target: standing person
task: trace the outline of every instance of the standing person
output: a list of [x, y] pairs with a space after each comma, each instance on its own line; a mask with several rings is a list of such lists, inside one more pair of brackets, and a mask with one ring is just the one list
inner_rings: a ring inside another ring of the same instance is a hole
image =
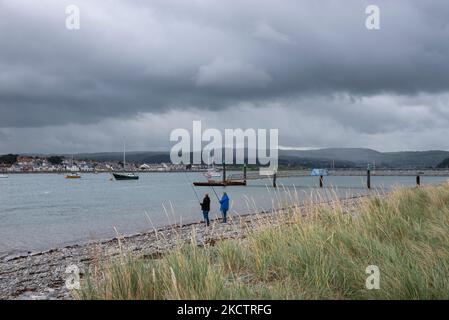
[[222, 222], [225, 223], [227, 222], [227, 212], [229, 209], [229, 198], [226, 192], [224, 192], [221, 200], [219, 200], [220, 205], [220, 209], [222, 213]]
[[203, 214], [203, 216], [207, 226], [211, 225], [210, 224], [209, 218], [210, 204], [210, 199], [208, 194], [206, 193], [202, 203], [200, 203]]

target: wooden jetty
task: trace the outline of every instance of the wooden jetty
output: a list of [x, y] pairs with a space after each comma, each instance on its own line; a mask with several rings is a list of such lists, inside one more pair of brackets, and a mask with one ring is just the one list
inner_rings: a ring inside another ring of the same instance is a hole
[[[421, 177], [430, 177], [434, 176], [449, 177], [449, 170], [445, 169], [381, 169], [373, 170], [369, 166], [367, 170], [357, 169], [340, 169], [328, 170], [327, 176], [357, 176], [366, 177], [366, 188], [371, 189], [372, 176], [391, 176], [416, 177], [416, 186], [421, 186]], [[305, 177], [311, 177], [310, 170], [286, 170], [282, 171], [278, 171], [271, 175], [260, 175], [259, 172], [250, 172], [244, 176], [245, 181], [250, 180], [266, 179], [272, 181], [273, 188], [277, 188], [277, 179], [282, 178]], [[242, 173], [231, 174], [230, 181], [238, 180], [242, 178]], [[320, 174], [318, 182], [319, 187], [323, 188], [325, 184], [324, 182], [325, 177]]]
[[[424, 169], [420, 170], [416, 169], [381, 169], [373, 170], [369, 166], [367, 170], [357, 169], [328, 170], [328, 176], [359, 176], [366, 177], [366, 187], [371, 190], [371, 181], [373, 176], [412, 176], [416, 177], [416, 186], [421, 186], [421, 177], [432, 176], [436, 176], [449, 177], [449, 170], [445, 169]], [[270, 179], [273, 187], [277, 188], [277, 179], [282, 178], [305, 177], [310, 175], [310, 170], [287, 170], [274, 172], [272, 175], [260, 175], [259, 172], [250, 172], [247, 174], [245, 164], [243, 173], [230, 174], [230, 177], [226, 177], [226, 169], [223, 165], [223, 180], [211, 180], [204, 182], [194, 182], [193, 186], [247, 186], [247, 180]], [[318, 184], [320, 188], [324, 188], [324, 175], [319, 176]]]

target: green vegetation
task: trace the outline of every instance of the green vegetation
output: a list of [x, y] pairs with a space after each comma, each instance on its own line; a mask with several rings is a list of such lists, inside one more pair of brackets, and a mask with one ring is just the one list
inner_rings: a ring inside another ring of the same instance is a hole
[[59, 165], [63, 163], [64, 157], [62, 156], [51, 156], [47, 158], [47, 161], [53, 165]]
[[449, 168], [449, 158], [447, 158], [444, 160], [439, 164], [438, 164], [437, 168]]
[[[281, 224], [264, 223], [244, 239], [222, 241], [213, 246], [202, 248], [191, 245], [185, 245], [159, 259], [147, 259], [129, 258], [96, 267], [82, 282], [82, 290], [76, 293], [78, 298], [87, 299], [449, 299], [449, 183], [441, 186], [397, 190], [387, 195], [362, 200], [353, 211], [347, 213], [341, 205], [316, 207], [304, 217], [303, 212], [295, 209], [284, 216]], [[365, 283], [368, 276], [364, 270], [370, 265], [377, 265], [380, 270], [380, 290], [366, 290]]]
[[4, 155], [0, 156], [0, 163], [9, 165], [13, 165], [13, 164], [17, 163], [17, 161], [18, 155], [14, 154], [6, 154], [8, 155]]

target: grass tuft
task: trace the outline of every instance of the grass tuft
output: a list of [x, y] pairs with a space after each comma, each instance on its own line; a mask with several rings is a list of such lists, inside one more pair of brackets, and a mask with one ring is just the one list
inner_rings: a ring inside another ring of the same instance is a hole
[[[449, 299], [449, 293], [449, 208], [449, 183], [444, 185], [411, 189], [398, 189], [385, 196], [372, 197], [361, 201], [354, 209], [347, 212], [342, 204], [318, 206], [306, 214], [298, 208], [290, 210], [273, 224], [269, 219], [248, 233], [244, 239], [224, 240], [213, 246], [201, 248], [191, 244], [182, 246], [158, 260], [147, 260], [129, 257], [107, 264], [94, 274], [90, 274], [83, 280], [82, 288], [75, 297], [83, 299]], [[380, 270], [380, 290], [367, 290], [364, 284], [368, 276], [364, 271], [368, 265], [377, 265]]]

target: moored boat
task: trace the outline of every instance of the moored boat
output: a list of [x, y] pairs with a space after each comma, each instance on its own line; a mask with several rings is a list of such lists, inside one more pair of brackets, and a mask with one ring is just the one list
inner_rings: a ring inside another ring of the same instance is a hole
[[139, 178], [139, 176], [133, 173], [121, 172], [123, 173], [113, 173], [113, 177], [117, 180], [138, 180]]
[[77, 173], [70, 173], [66, 175], [65, 178], [68, 179], [77, 179], [81, 178], [81, 175]]
[[122, 180], [138, 180], [139, 178], [140, 177], [136, 174], [131, 172], [126, 172], [126, 147], [125, 141], [124, 139], [123, 154], [123, 172], [116, 172], [112, 173], [113, 176], [115, 180], [121, 181]]
[[[77, 179], [81, 178], [81, 175], [78, 173], [73, 171], [71, 172], [64, 177], [67, 179]], [[73, 169], [74, 167], [74, 157], [72, 154], [71, 170], [75, 170]]]
[[212, 161], [212, 165], [210, 159], [208, 156], [208, 160], [207, 162], [209, 166], [207, 170], [204, 174], [208, 181], [213, 181], [214, 179], [222, 176], [222, 173], [217, 170], [216, 170], [214, 161]]
[[245, 186], [247, 185], [246, 181], [240, 180], [228, 180], [222, 181], [210, 180], [206, 182], [193, 182], [193, 185], [196, 186], [224, 186], [222, 187], [231, 186]]
[[204, 175], [207, 179], [208, 180], [213, 180], [213, 178], [221, 177], [223, 175], [214, 168], [210, 168], [206, 170], [208, 171], [204, 173]]

